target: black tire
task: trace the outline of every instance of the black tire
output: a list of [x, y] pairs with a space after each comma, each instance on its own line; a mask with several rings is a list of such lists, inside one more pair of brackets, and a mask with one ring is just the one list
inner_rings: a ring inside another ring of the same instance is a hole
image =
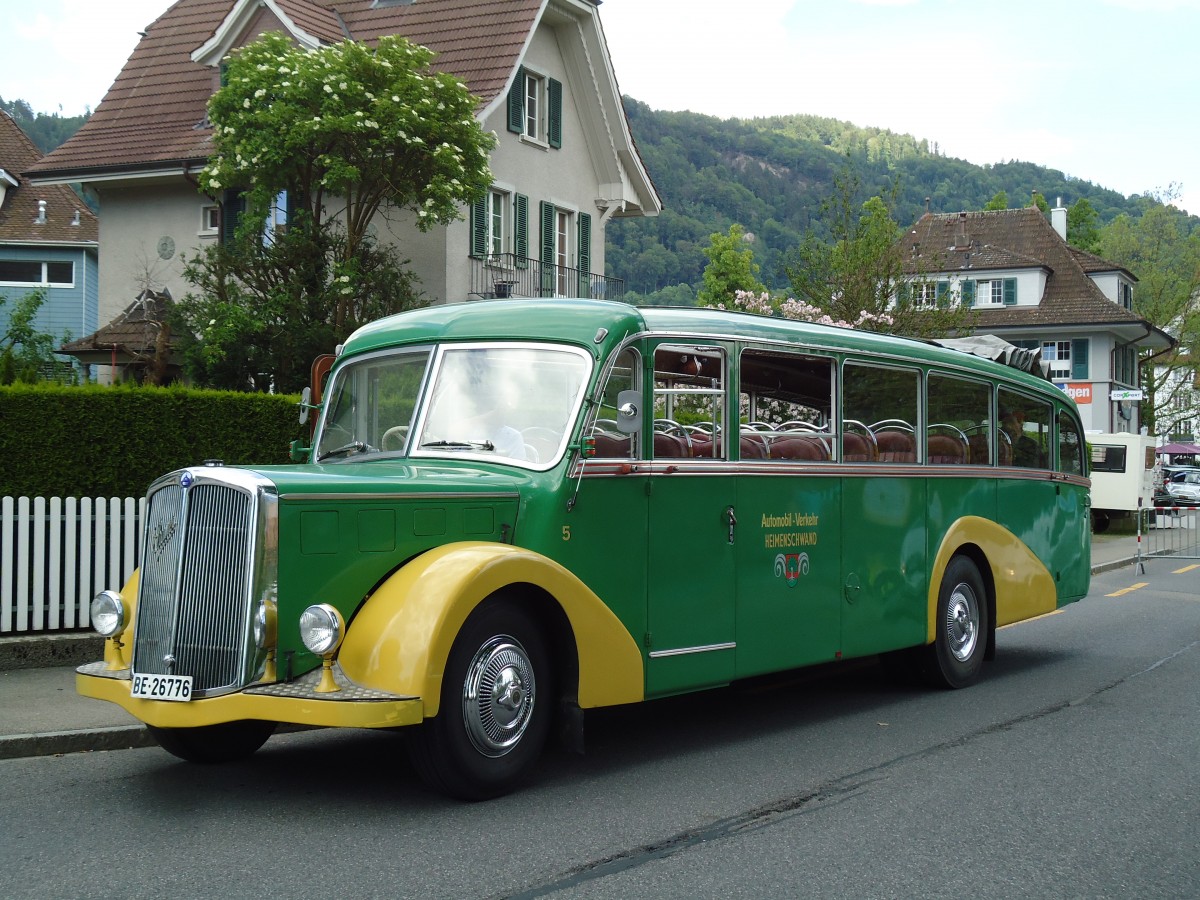
[[975, 564], [966, 556], [955, 556], [947, 566], [938, 595], [935, 642], [926, 649], [925, 673], [928, 679], [936, 686], [956, 689], [968, 686], [978, 679], [987, 650], [989, 628], [988, 599], [982, 578]]
[[249, 757], [258, 750], [275, 731], [276, 723], [256, 720], [241, 720], [206, 726], [182, 728], [166, 728], [147, 725], [147, 729], [163, 749], [175, 756], [188, 762], [209, 764], [231, 762]]
[[1093, 510], [1092, 515], [1092, 527], [1093, 533], [1098, 534], [1104, 533], [1108, 530], [1110, 523], [1110, 518], [1106, 512]]
[[473, 801], [489, 799], [511, 792], [530, 774], [545, 745], [549, 731], [554, 695], [553, 675], [543, 633], [531, 616], [513, 601], [498, 597], [485, 601], [468, 618], [454, 642], [443, 678], [439, 714], [411, 731], [408, 744], [415, 769], [432, 788], [453, 797]]

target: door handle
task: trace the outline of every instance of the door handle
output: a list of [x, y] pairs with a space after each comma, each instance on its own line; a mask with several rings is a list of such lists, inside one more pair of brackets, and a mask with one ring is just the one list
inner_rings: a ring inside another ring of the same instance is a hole
[[733, 545], [735, 538], [735, 529], [737, 522], [733, 506], [732, 505], [727, 508], [726, 513], [728, 525], [728, 543]]

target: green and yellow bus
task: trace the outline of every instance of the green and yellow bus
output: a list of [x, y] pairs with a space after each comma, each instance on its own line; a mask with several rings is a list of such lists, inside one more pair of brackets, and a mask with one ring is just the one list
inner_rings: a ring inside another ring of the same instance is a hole
[[311, 448], [294, 448], [295, 465], [242, 467], [207, 464], [167, 474], [149, 487], [139, 570], [126, 586], [97, 595], [91, 616], [106, 640], [104, 660], [79, 668], [79, 692], [117, 703], [141, 719], [166, 750], [192, 761], [225, 761], [254, 753], [279, 723], [370, 728], [405, 726], [416, 767], [433, 786], [460, 798], [484, 798], [506, 792], [531, 772], [553, 727], [581, 742], [584, 710], [652, 699], [818, 663], [883, 654], [950, 688], [968, 686], [995, 651], [997, 628], [1080, 600], [1089, 588], [1088, 486], [1082, 427], [1073, 401], [1046, 380], [975, 355], [919, 341], [709, 309], [642, 309], [607, 301], [496, 300], [411, 311], [367, 325], [347, 340], [330, 372]]

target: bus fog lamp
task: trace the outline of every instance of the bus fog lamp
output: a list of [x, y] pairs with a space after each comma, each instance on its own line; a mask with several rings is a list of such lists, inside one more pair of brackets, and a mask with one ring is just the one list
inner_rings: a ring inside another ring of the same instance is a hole
[[323, 603], [308, 607], [300, 616], [299, 624], [300, 636], [306, 648], [316, 655], [324, 657], [337, 649], [344, 632], [344, 622], [340, 613], [332, 606]]
[[106, 638], [112, 638], [122, 633], [126, 626], [128, 618], [124, 602], [119, 594], [110, 590], [102, 590], [92, 601], [90, 607], [90, 616], [93, 627], [101, 635]]

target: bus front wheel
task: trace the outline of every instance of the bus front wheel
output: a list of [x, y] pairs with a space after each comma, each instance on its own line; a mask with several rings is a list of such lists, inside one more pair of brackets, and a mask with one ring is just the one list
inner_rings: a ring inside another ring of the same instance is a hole
[[477, 608], [468, 618], [453, 645], [444, 674], [439, 713], [413, 730], [410, 736], [410, 754], [416, 770], [432, 788], [462, 800], [486, 800], [512, 791], [530, 772], [542, 752], [549, 730], [553, 695], [552, 672], [542, 630], [526, 611], [507, 598], [494, 597]]
[[955, 556], [947, 567], [939, 590], [935, 641], [927, 650], [925, 671], [935, 685], [950, 688], [966, 687], [978, 678], [987, 649], [988, 629], [988, 596], [975, 562], [964, 556]]

